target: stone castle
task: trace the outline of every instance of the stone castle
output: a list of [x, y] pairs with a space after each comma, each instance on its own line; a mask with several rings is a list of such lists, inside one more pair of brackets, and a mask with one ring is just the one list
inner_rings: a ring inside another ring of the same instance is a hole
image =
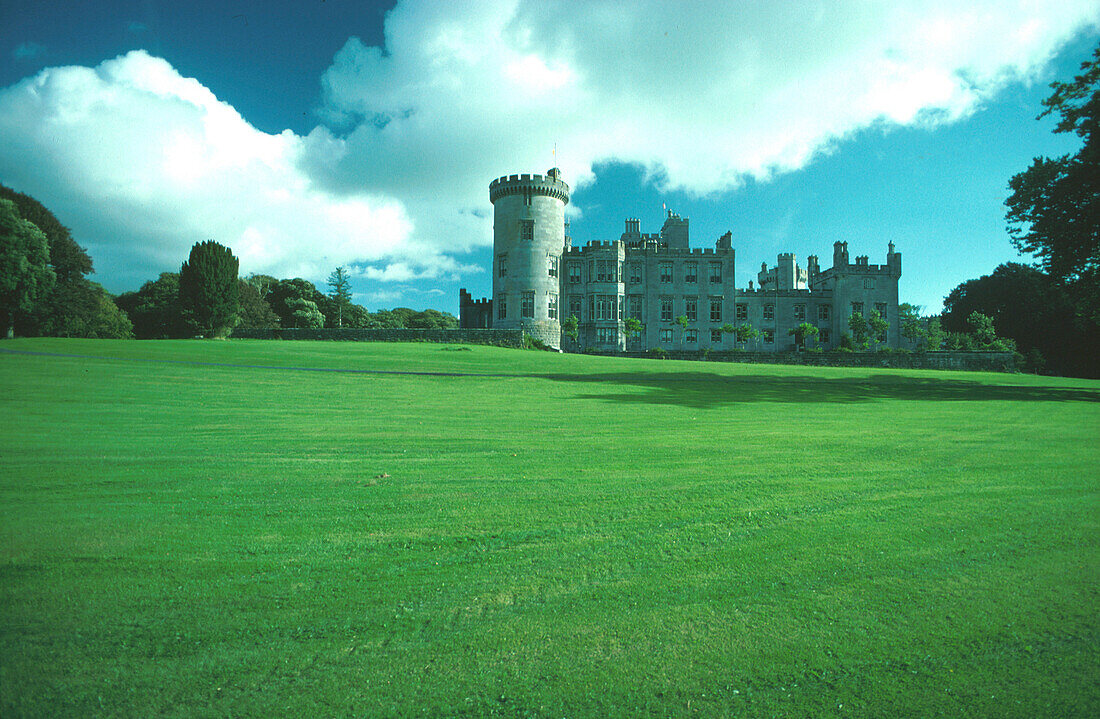
[[[506, 175], [489, 184], [489, 198], [494, 208], [493, 297], [475, 301], [465, 289], [460, 290], [460, 327], [519, 329], [555, 348], [640, 351], [655, 347], [686, 350], [729, 349], [737, 346], [735, 335], [722, 331], [722, 326], [749, 323], [762, 335], [748, 347], [765, 351], [794, 350], [795, 338], [788, 331], [807, 321], [820, 332], [808, 345], [831, 349], [838, 346], [853, 312], [868, 317], [874, 310], [889, 323], [885, 335], [877, 338], [881, 346], [899, 348], [898, 283], [901, 273], [901, 256], [890, 242], [884, 265], [870, 264], [867, 256], [857, 256], [851, 264], [846, 242], [834, 242], [832, 267], [821, 270], [817, 256], [809, 256], [802, 268], [792, 253], [779, 254], [774, 268], [763, 262], [755, 286], [737, 290], [734, 284], [735, 255], [730, 231], [718, 238], [712, 250], [689, 247], [689, 220], [669, 211], [659, 233], [641, 233], [639, 219], [627, 219], [621, 238], [574, 247], [566, 232], [564, 213], [571, 191], [556, 167], [545, 174]], [[561, 320], [574, 315], [579, 321], [577, 342], [562, 336]], [[623, 324], [629, 317], [641, 321], [641, 332], [627, 339]], [[687, 327], [676, 321], [686, 316]]]

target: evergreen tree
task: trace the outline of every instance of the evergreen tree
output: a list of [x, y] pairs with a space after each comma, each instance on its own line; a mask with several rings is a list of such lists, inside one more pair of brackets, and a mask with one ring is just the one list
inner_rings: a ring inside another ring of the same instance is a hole
[[343, 327], [343, 322], [344, 310], [351, 302], [351, 293], [349, 276], [345, 268], [341, 266], [336, 268], [330, 275], [327, 282], [331, 290], [329, 296], [333, 303], [337, 317], [337, 327]]
[[238, 261], [229, 248], [209, 240], [194, 245], [187, 261], [182, 264], [180, 274], [180, 303], [183, 321], [191, 332], [210, 337], [225, 336], [235, 324], [239, 312]]

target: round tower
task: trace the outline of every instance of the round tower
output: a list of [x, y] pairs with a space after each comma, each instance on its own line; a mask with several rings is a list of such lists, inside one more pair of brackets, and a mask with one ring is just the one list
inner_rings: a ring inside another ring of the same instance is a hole
[[559, 296], [565, 235], [564, 209], [569, 200], [570, 187], [560, 179], [560, 171], [553, 167], [545, 175], [533, 174], [511, 175], [496, 179], [489, 185], [489, 198], [494, 207], [493, 328], [520, 329], [556, 349], [561, 343], [561, 301]]

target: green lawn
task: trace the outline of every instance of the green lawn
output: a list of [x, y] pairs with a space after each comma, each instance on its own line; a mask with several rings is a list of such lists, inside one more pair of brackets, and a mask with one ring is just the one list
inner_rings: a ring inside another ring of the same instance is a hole
[[1014, 375], [623, 360], [478, 347], [249, 341], [119, 342], [40, 339], [0, 342], [0, 349], [72, 355], [0, 354], [0, 716], [807, 716], [1084, 717], [1100, 715], [1100, 382]]

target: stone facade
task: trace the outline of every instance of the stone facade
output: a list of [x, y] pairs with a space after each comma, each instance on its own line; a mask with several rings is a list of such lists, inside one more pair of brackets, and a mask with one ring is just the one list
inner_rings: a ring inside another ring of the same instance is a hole
[[[655, 346], [671, 350], [730, 350], [737, 345], [733, 335], [720, 331], [724, 325], [752, 324], [763, 336], [749, 343], [749, 349], [774, 352], [794, 349], [795, 339], [788, 331], [806, 321], [820, 330], [814, 347], [837, 348], [853, 311], [868, 316], [875, 310], [890, 324], [878, 347], [901, 348], [897, 285], [901, 274], [901, 256], [890, 242], [884, 264], [871, 265], [866, 255], [849, 262], [847, 242], [834, 242], [833, 266], [822, 271], [816, 256], [807, 257], [806, 267], [800, 267], [794, 254], [779, 253], [775, 268], [764, 263], [757, 279], [760, 287], [735, 288], [735, 253], [729, 231], [715, 242], [713, 250], [689, 247], [689, 220], [669, 211], [658, 233], [642, 233], [639, 219], [627, 219], [621, 238], [573, 247], [565, 234], [564, 211], [570, 192], [555, 168], [545, 175], [514, 175], [493, 181], [489, 195], [494, 207], [494, 298], [475, 301], [464, 289], [460, 291], [460, 326], [520, 328], [552, 346], [576, 350], [641, 351]], [[578, 341], [561, 337], [560, 320], [572, 315], [579, 319]], [[627, 340], [623, 323], [630, 317], [641, 321], [642, 333]], [[675, 321], [686, 316], [687, 328]]]

